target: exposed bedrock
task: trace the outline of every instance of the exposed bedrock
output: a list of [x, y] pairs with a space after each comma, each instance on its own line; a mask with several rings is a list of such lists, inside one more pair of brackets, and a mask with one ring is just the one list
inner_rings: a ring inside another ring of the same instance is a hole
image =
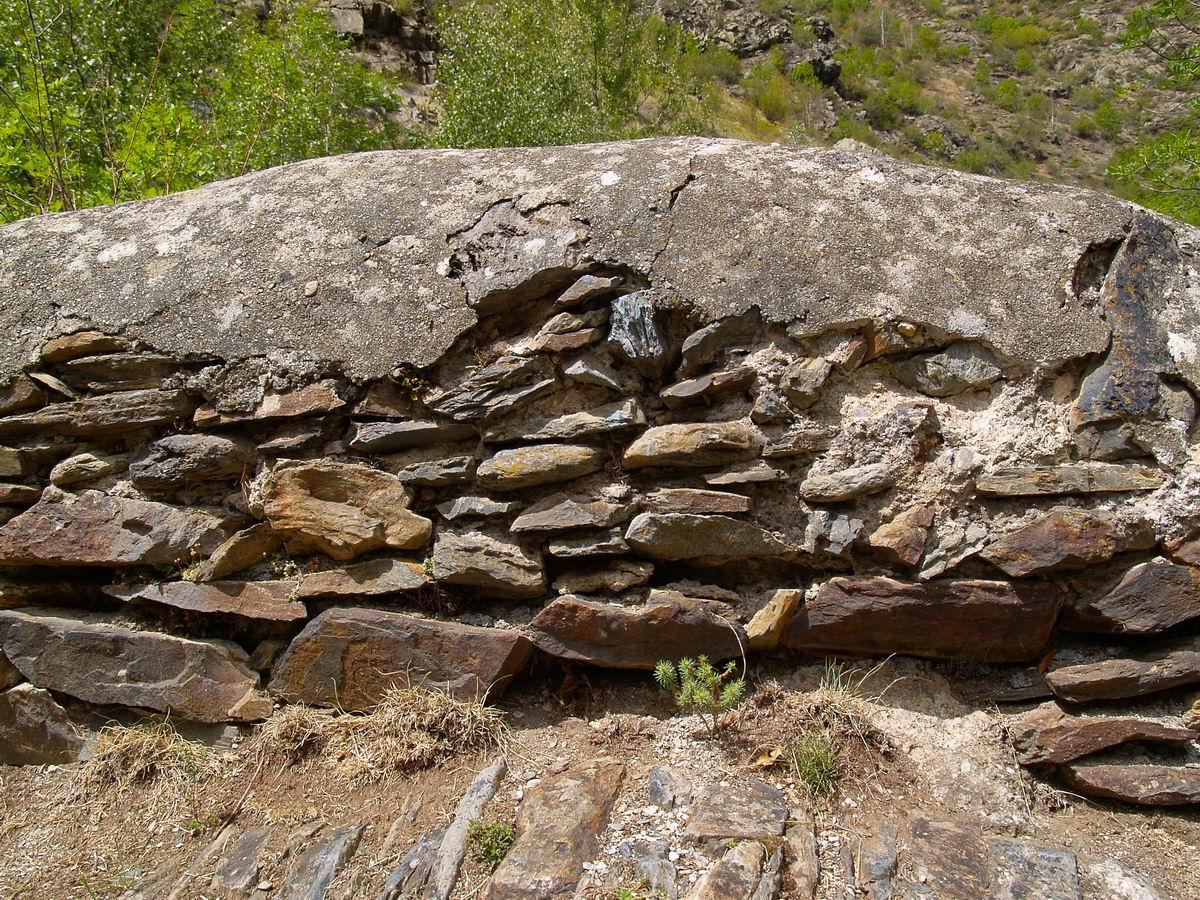
[[[1192, 434], [1200, 376], [1197, 231], [1100, 194], [910, 167], [881, 157], [694, 138], [569, 148], [364, 154], [302, 163], [152, 201], [16, 222], [0, 234], [0, 584], [0, 722], [30, 759], [62, 757], [65, 721], [90, 707], [130, 707], [202, 722], [251, 721], [271, 714], [270, 699], [366, 710], [392, 685], [410, 681], [463, 696], [497, 695], [538, 655], [571, 664], [647, 670], [663, 657], [786, 652], [856, 656], [900, 654], [1001, 664], [1041, 663], [1050, 690], [1071, 705], [1144, 695], [1198, 683], [1200, 471]], [[1157, 732], [1145, 725], [1088, 724], [1053, 740], [1095, 748]], [[1078, 767], [1072, 778], [1112, 791], [1108, 772]]]

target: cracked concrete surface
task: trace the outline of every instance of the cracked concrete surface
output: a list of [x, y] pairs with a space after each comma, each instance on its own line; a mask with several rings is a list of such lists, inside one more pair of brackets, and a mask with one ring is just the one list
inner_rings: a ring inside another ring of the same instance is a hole
[[[0, 349], [0, 381], [32, 363], [44, 340], [88, 326], [121, 333], [166, 352], [236, 359], [282, 354], [341, 369], [357, 380], [379, 377], [398, 366], [431, 364], [484, 314], [503, 312], [534, 273], [564, 279], [615, 265], [644, 276], [672, 302], [691, 307], [704, 322], [759, 306], [767, 321], [802, 321], [808, 331], [865, 319], [909, 320], [951, 335], [981, 340], [1009, 355], [1050, 362], [1106, 351], [1110, 329], [1093, 298], [1075, 289], [1079, 262], [1091, 248], [1120, 242], [1138, 208], [1104, 195], [1071, 188], [1011, 182], [907, 165], [874, 155], [687, 137], [562, 148], [368, 153], [309, 161], [154, 200], [22, 221], [0, 228], [0, 326], [8, 338]], [[1195, 230], [1173, 222], [1185, 272], [1150, 317], [1186, 382], [1200, 384]], [[473, 275], [452, 264], [469, 233], [489, 248]]]

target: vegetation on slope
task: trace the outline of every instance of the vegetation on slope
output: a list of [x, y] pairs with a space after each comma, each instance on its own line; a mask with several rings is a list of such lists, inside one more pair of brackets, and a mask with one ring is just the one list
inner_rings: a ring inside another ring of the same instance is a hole
[[[1200, 220], [1200, 137], [1196, 137], [1194, 87], [1200, 69], [1194, 0], [1162, 0], [1141, 6], [1122, 0], [1066, 4], [1048, 1], [950, 5], [942, 0], [747, 0], [738, 7], [773, 36], [737, 57], [728, 47], [725, 4], [707, 0], [662, 0], [653, 8], [694, 32], [645, 12], [640, 0], [439, 0], [437, 13], [442, 49], [428, 126], [397, 125], [398, 77], [369, 72], [350, 41], [336, 35], [312, 0], [275, 0], [259, 13], [218, 0], [18, 0], [0, 12], [0, 219], [148, 196], [307, 157], [397, 146], [543, 145], [665, 134], [711, 134], [807, 145], [855, 138], [898, 157], [989, 174], [1070, 182], [1107, 188], [1195, 223]], [[711, 18], [711, 28], [696, 28], [696, 10]]]

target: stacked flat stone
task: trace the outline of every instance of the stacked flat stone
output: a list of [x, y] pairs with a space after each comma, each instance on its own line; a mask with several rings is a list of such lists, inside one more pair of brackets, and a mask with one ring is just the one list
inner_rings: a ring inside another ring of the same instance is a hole
[[[177, 198], [0, 228], [0, 321], [16, 338], [0, 365], [0, 727], [23, 760], [36, 758], [47, 731], [122, 707], [212, 723], [254, 721], [272, 714], [272, 699], [365, 710], [402, 679], [465, 696], [498, 696], [538, 653], [597, 667], [650, 669], [659, 658], [702, 654], [721, 659], [784, 648], [813, 655], [902, 655], [1028, 665], [1067, 645], [1047, 666], [1047, 690], [1068, 703], [1136, 697], [1200, 682], [1200, 655], [1190, 631], [1199, 619], [1192, 427], [1200, 318], [1190, 229], [1096, 194], [951, 176], [921, 201], [912, 192], [929, 174], [870, 156], [680, 140], [562, 151], [578, 163], [566, 177], [549, 150], [388, 156], [412, 178], [382, 175], [373, 220], [354, 189], [382, 160], [312, 162]], [[789, 198], [789, 230], [831, 244], [823, 253], [752, 236], [753, 272], [724, 243], [736, 208], [758, 217], [764, 192]], [[265, 237], [264, 224], [220, 219], [228, 204], [266, 204], [265, 220], [298, 218], [333, 172], [338, 190], [321, 198], [332, 225], [317, 238]], [[212, 231], [250, 249], [237, 274], [216, 266]], [[913, 230], [929, 216], [959, 223], [969, 238], [940, 244]], [[960, 219], [962, 197], [1004, 212], [996, 223]], [[275, 337], [258, 330], [254, 301], [274, 309]], [[860, 225], [853, 236], [828, 224], [829, 207]], [[1118, 658], [1103, 643], [1110, 635], [1130, 636]], [[455, 183], [487, 184], [486, 202]], [[519, 187], [499, 173], [523, 162]], [[385, 220], [392, 238], [363, 240]], [[177, 303], [194, 279], [204, 296]]]

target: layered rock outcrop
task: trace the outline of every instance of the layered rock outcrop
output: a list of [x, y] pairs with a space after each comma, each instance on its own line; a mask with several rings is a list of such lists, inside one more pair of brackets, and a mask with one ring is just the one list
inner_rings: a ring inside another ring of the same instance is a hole
[[[1035, 663], [1060, 644], [1071, 650], [1049, 662], [1048, 688], [1072, 703], [1200, 682], [1193, 650], [1197, 460], [1191, 436], [1200, 371], [1196, 231], [1100, 194], [933, 171], [852, 153], [679, 139], [570, 148], [368, 154], [312, 161], [153, 201], [18, 222], [0, 229], [0, 465], [0, 658], [12, 709], [32, 710], [30, 689], [50, 692], [44, 700], [144, 708], [202, 721], [246, 721], [271, 714], [269, 698], [363, 709], [401, 680], [493, 696], [519, 675], [531, 652], [604, 667], [650, 668], [659, 655], [736, 656], [780, 646], [817, 655], [901, 654], [1003, 663]], [[1115, 634], [1136, 640], [1119, 659], [1101, 642]]]

